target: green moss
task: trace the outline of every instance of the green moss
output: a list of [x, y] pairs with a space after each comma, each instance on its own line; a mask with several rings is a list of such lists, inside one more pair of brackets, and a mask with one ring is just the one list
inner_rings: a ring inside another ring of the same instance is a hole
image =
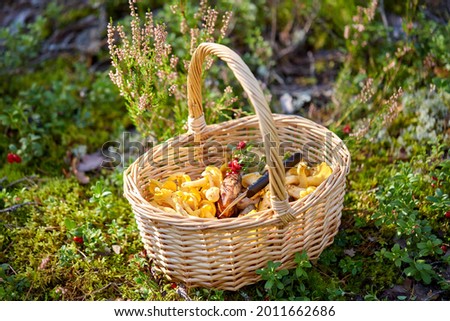
[[[42, 181], [37, 185], [15, 190], [14, 199], [21, 202], [33, 200], [39, 204], [33, 206], [23, 207], [10, 213], [3, 214], [0, 226], [2, 237], [0, 252], [0, 261], [11, 266], [15, 272], [15, 279], [7, 284], [13, 287], [17, 279], [25, 278], [30, 284], [30, 288], [15, 290], [20, 297], [30, 299], [49, 299], [45, 296], [61, 287], [70, 290], [60, 289], [63, 299], [90, 299], [97, 298], [113, 299], [120, 295], [120, 286], [130, 275], [139, 272], [128, 268], [130, 257], [140, 252], [142, 247], [132, 213], [127, 203], [116, 191], [115, 187], [111, 185], [111, 210], [100, 215], [95, 206], [89, 200], [92, 193], [88, 186], [83, 187], [74, 179], [53, 178]], [[84, 233], [85, 243], [80, 245], [73, 242], [72, 237], [77, 229]], [[119, 245], [122, 251], [116, 255], [112, 250], [112, 245]], [[43, 267], [42, 261], [49, 260]], [[73, 228], [67, 221], [73, 222]]]

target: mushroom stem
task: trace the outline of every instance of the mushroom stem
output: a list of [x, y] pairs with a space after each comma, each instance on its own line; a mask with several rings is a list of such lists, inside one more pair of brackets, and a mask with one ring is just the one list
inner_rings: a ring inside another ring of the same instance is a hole
[[206, 186], [208, 182], [206, 177], [204, 177], [197, 180], [188, 182], [186, 182], [182, 183], [182, 187], [201, 187]]

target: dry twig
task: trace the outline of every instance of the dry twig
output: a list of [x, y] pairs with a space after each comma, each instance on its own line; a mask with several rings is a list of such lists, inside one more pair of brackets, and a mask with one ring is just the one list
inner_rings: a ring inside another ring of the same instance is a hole
[[0, 213], [11, 212], [16, 210], [21, 207], [28, 205], [35, 205], [39, 204], [37, 202], [29, 201], [30, 202], [26, 202], [19, 204], [13, 205], [13, 206], [6, 208], [0, 210]]

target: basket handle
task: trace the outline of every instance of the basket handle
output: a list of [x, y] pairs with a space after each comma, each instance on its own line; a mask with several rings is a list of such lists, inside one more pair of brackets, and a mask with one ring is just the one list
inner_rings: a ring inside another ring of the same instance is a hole
[[295, 219], [292, 209], [288, 202], [288, 197], [285, 186], [285, 171], [281, 157], [278, 154], [280, 144], [272, 114], [270, 109], [258, 82], [248, 67], [236, 53], [227, 47], [223, 45], [212, 43], [202, 43], [197, 48], [193, 54], [189, 68], [187, 82], [187, 91], [189, 114], [188, 126], [190, 132], [199, 138], [206, 125], [202, 105], [202, 64], [208, 55], [213, 54], [226, 62], [228, 66], [233, 72], [248, 96], [250, 101], [254, 108], [259, 121], [260, 129], [263, 140], [269, 176], [269, 186], [271, 194], [271, 199], [272, 207], [279, 216], [282, 222], [286, 224]]

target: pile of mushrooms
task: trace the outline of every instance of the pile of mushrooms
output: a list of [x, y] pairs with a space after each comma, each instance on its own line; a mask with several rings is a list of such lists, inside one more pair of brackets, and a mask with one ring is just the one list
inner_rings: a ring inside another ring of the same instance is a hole
[[165, 182], [161, 183], [152, 179], [149, 184], [148, 188], [149, 194], [148, 196], [150, 204], [163, 210], [170, 213], [179, 213], [186, 217], [190, 215], [203, 218], [214, 218], [216, 213], [216, 207], [215, 203], [219, 200], [219, 189], [222, 182], [222, 173], [219, 168], [212, 166], [208, 166], [202, 173], [200, 179], [192, 181], [189, 175], [182, 173], [177, 173], [169, 176]]
[[[194, 216], [202, 218], [216, 218], [217, 208], [216, 206], [221, 196], [221, 187], [224, 180], [224, 174], [222, 170], [214, 166], [208, 166], [202, 173], [200, 178], [196, 180], [191, 180], [190, 176], [183, 173], [176, 173], [170, 176], [163, 182], [152, 179], [148, 185], [148, 200], [150, 204], [169, 213], [177, 214], [178, 213], [184, 216]], [[290, 169], [286, 174], [286, 189], [291, 201], [300, 199], [311, 193], [332, 174], [332, 169], [324, 161], [316, 166], [311, 167], [305, 162], [301, 162], [295, 167]], [[251, 198], [245, 198], [236, 205], [239, 216], [266, 210], [271, 208], [270, 193], [268, 187], [266, 187]], [[255, 172], [243, 175], [239, 185], [242, 184], [239, 188], [243, 191], [258, 180], [262, 175], [258, 172]]]
[[[289, 170], [286, 174], [286, 178], [285, 183], [288, 194], [293, 201], [303, 198], [311, 193], [323, 182], [331, 175], [332, 171], [331, 167], [324, 162], [323, 162], [316, 166], [311, 167], [305, 162], [300, 162], [297, 166]], [[245, 198], [237, 204], [240, 216], [266, 210], [271, 208], [270, 193], [268, 186], [251, 198]], [[261, 175], [258, 171], [244, 175], [242, 178], [242, 184], [244, 188], [246, 188], [256, 182]]]

